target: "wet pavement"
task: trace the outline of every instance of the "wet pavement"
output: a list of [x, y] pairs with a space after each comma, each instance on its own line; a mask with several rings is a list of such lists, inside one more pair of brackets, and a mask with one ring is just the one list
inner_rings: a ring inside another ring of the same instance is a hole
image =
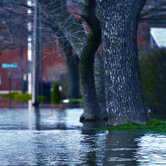
[[41, 109], [37, 111], [24, 109], [0, 109], [0, 166], [73, 166], [77, 166], [81, 165], [86, 166], [133, 166], [137, 165], [144, 166], [153, 166], [166, 165], [166, 134], [157, 134], [121, 131], [105, 131], [95, 130], [94, 128], [106, 125], [103, 123], [80, 123], [79, 118], [83, 111], [82, 109]]

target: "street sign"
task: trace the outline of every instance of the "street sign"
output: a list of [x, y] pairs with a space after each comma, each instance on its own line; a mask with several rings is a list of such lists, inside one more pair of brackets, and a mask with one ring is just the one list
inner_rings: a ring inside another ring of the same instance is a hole
[[16, 68], [17, 67], [17, 63], [3, 63], [2, 66], [2, 68]]

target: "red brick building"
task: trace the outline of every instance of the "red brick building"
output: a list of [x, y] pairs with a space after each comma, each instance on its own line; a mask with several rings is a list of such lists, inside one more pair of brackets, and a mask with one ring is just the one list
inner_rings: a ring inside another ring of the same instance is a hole
[[[21, 56], [21, 52], [19, 48], [16, 49], [3, 51], [0, 57], [0, 92], [5, 92], [9, 90], [10, 83], [9, 81], [10, 77], [12, 82], [11, 86], [11, 90], [16, 91], [20, 91], [21, 89], [23, 77], [25, 81], [25, 79], [27, 79], [28, 68], [27, 53], [27, 48], [24, 48]], [[67, 72], [66, 71], [65, 61], [61, 51], [60, 48], [55, 45], [55, 47], [44, 47], [43, 49], [42, 64], [42, 68], [43, 82], [48, 83], [53, 83], [56, 81], [61, 79], [61, 75], [62, 75]], [[3, 64], [10, 64], [12, 63], [17, 64], [17, 67], [11, 68], [5, 68], [4, 69]]]
[[[166, 27], [166, 22], [165, 24], [161, 23], [158, 21], [155, 22], [157, 23], [141, 23], [139, 24], [138, 33], [138, 48], [139, 52], [142, 52], [150, 50], [150, 49], [159, 48], [161, 47], [157, 42], [152, 33], [152, 30], [156, 29], [160, 29], [161, 37], [158, 37], [160, 41], [161, 40], [166, 39], [166, 35], [164, 31], [165, 31]], [[164, 44], [162, 44], [162, 47], [164, 47]]]

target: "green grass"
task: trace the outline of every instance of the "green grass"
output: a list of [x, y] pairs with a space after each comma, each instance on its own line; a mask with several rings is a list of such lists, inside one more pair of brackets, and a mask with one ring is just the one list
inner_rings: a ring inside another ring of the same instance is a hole
[[78, 98], [76, 99], [69, 99], [69, 102], [78, 102], [83, 103], [83, 99], [82, 98]]
[[143, 131], [147, 132], [160, 133], [166, 133], [166, 120], [149, 120], [148, 124], [141, 125], [141, 124], [134, 123], [130, 123], [118, 126], [112, 127], [106, 127], [98, 128], [96, 129], [103, 130], [122, 130], [127, 131], [125, 130], [130, 131]]

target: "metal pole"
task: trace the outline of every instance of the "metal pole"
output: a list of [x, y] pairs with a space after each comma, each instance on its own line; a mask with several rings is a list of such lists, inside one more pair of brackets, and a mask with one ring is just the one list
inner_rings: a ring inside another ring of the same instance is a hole
[[9, 68], [8, 72], [8, 76], [9, 88], [9, 108], [13, 107], [12, 106], [11, 93], [11, 72]]
[[32, 104], [36, 109], [39, 105], [39, 98], [38, 100], [39, 96], [39, 65], [40, 49], [40, 39], [39, 41], [40, 34], [39, 34], [40, 32], [39, 27], [40, 29], [39, 24], [39, 4], [38, 0], [34, 0], [34, 6], [33, 23], [33, 45], [32, 50], [33, 50], [32, 54], [33, 62], [32, 68], [33, 70], [32, 75], [33, 73], [33, 82], [32, 86], [33, 84], [32, 93]]
[[24, 69], [23, 65], [24, 67], [23, 62], [23, 51], [24, 47], [22, 43], [23, 42], [22, 37], [21, 35], [20, 39], [21, 37], [20, 44], [20, 67], [21, 81], [20, 79], [21, 83], [21, 92], [24, 93], [25, 92], [24, 85]]
[[[32, 19], [31, 21], [32, 17], [32, 0], [27, 0], [27, 4], [29, 8], [28, 7], [27, 13], [29, 17], [28, 16], [29, 20], [27, 26], [29, 34], [28, 35], [28, 50], [27, 54], [28, 58], [27, 56], [28, 60], [28, 80], [27, 78], [28, 86], [28, 93], [31, 94], [32, 94]], [[32, 103], [31, 99], [28, 103], [28, 108], [31, 109]]]
[[41, 6], [39, 3], [39, 28], [40, 26], [39, 31], [39, 41], [40, 39], [39, 43], [40, 57], [39, 56], [40, 61], [39, 59], [40, 63], [40, 67], [39, 72], [40, 70], [40, 76], [39, 74], [40, 78], [39, 77], [40, 84], [40, 90], [39, 94], [42, 95], [43, 95], [43, 62], [42, 60], [43, 56], [42, 58], [43, 52], [42, 47], [43, 49], [42, 44], [43, 44], [42, 37], [42, 17], [41, 10]]

